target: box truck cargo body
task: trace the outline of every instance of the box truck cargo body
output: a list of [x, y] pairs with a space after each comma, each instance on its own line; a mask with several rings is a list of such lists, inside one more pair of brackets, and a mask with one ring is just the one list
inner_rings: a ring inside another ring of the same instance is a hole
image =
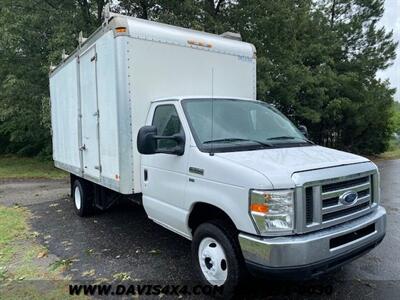
[[384, 237], [386, 229], [386, 213], [380, 202], [378, 168], [370, 160], [356, 155], [316, 145], [308, 139], [305, 126], [296, 126], [272, 105], [256, 100], [256, 52], [253, 45], [239, 40], [237, 34], [227, 33], [220, 36], [118, 15], [110, 15], [95, 33], [85, 41], [81, 38], [78, 48], [50, 72], [50, 82], [53, 152], [55, 165], [71, 174], [71, 192], [76, 213], [81, 217], [93, 213], [93, 208], [107, 209], [118, 197], [141, 203], [150, 219], [192, 241], [192, 252], [195, 269], [203, 283], [222, 286], [228, 297], [240, 284], [248, 269], [251, 273], [300, 278], [317, 276], [354, 259], [374, 248]]
[[53, 156], [56, 166], [67, 171], [124, 194], [140, 193], [140, 156], [136, 148], [135, 140], [139, 129], [144, 123], [148, 113], [150, 102], [162, 98], [174, 98], [195, 95], [210, 95], [226, 97], [238, 97], [256, 99], [256, 69], [255, 48], [250, 44], [218, 36], [137, 19], [118, 16], [111, 19], [106, 25], [102, 27], [56, 69], [51, 73], [50, 80], [51, 105], [52, 109]]

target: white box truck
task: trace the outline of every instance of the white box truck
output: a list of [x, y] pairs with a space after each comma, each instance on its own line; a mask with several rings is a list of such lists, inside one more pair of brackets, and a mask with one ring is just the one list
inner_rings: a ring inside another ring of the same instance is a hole
[[50, 73], [53, 154], [55, 165], [71, 174], [71, 192], [75, 209], [79, 216], [86, 216], [95, 208], [106, 209], [117, 196], [123, 195], [143, 205], [148, 217], [159, 224], [191, 240], [195, 267], [203, 281], [232, 290], [239, 284], [247, 270], [254, 274], [268, 274], [309, 277], [319, 275], [354, 259], [374, 248], [385, 236], [386, 213], [379, 201], [379, 173], [375, 164], [363, 157], [315, 145], [306, 138], [304, 127], [300, 130], [271, 105], [256, 100], [256, 51], [253, 45], [240, 41], [235, 34], [214, 35], [119, 15], [111, 14], [99, 29]]

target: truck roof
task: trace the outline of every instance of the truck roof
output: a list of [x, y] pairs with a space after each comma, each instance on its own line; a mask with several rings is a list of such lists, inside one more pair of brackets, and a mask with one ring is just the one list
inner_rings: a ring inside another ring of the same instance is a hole
[[[55, 68], [50, 71], [50, 76], [63, 65], [68, 62], [74, 57], [78, 56], [91, 46], [97, 39], [110, 30], [114, 31], [115, 36], [123, 35], [138, 39], [146, 40], [174, 45], [207, 51], [227, 54], [247, 58], [254, 58], [256, 54], [256, 50], [253, 44], [234, 39], [228, 35], [223, 34], [219, 35], [175, 26], [113, 13], [110, 18], [105, 21], [88, 39], [81, 44], [69, 55], [63, 58], [63, 61]], [[122, 31], [117, 30], [122, 28]]]
[[156, 103], [168, 101], [169, 102], [173, 101], [192, 100], [190, 99], [200, 100], [204, 99], [205, 100], [212, 99], [216, 100], [221, 99], [237, 100], [254, 101], [260, 102], [259, 100], [251, 99], [253, 98], [237, 97], [228, 96], [224, 97], [220, 96], [200, 95], [191, 95], [189, 96], [183, 96], [185, 97], [179, 96], [173, 97], [159, 98], [151, 101], [152, 103]]
[[132, 37], [141, 39], [152, 40], [169, 43], [212, 51], [227, 53], [249, 57], [253, 57], [255, 53], [255, 47], [251, 44], [219, 35], [175, 26], [136, 18], [123, 16], [123, 18], [127, 19], [129, 27], [129, 35]]

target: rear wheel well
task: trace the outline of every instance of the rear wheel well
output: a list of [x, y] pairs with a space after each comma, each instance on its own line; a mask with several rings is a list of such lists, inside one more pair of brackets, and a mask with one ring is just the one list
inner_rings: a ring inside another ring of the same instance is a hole
[[235, 230], [237, 230], [235, 224], [227, 214], [221, 209], [217, 207], [210, 204], [204, 203], [196, 203], [193, 208], [190, 214], [189, 218], [188, 225], [192, 232], [193, 233], [199, 225], [208, 221], [215, 220], [219, 220], [223, 221], [230, 227]]
[[84, 178], [71, 173], [70, 174], [70, 196], [73, 197], [74, 193], [73, 188], [75, 181], [75, 180], [79, 180], [82, 184], [85, 184], [89, 186], [90, 188], [88, 189], [92, 192], [93, 188], [92, 190], [93, 183], [85, 179]]
[[78, 177], [75, 175], [71, 173], [70, 174], [70, 195], [72, 198], [74, 193], [73, 188], [73, 186], [75, 181]]

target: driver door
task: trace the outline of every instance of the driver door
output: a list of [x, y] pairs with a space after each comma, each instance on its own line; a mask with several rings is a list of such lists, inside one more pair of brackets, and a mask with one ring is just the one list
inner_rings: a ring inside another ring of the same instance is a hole
[[[186, 235], [185, 224], [186, 212], [183, 208], [185, 196], [185, 190], [188, 179], [188, 142], [186, 138], [185, 153], [180, 156], [176, 155], [159, 153], [150, 155], [141, 155], [141, 174], [143, 198], [143, 204], [148, 216], [156, 222], [164, 226], [181, 234]], [[157, 127], [157, 135], [162, 136], [170, 136], [177, 133], [184, 132], [181, 119], [178, 113], [178, 108], [174, 102], [164, 102], [160, 103], [153, 103], [146, 125], [152, 125]], [[163, 149], [174, 148], [175, 142], [171, 140], [158, 140], [158, 148]]]

